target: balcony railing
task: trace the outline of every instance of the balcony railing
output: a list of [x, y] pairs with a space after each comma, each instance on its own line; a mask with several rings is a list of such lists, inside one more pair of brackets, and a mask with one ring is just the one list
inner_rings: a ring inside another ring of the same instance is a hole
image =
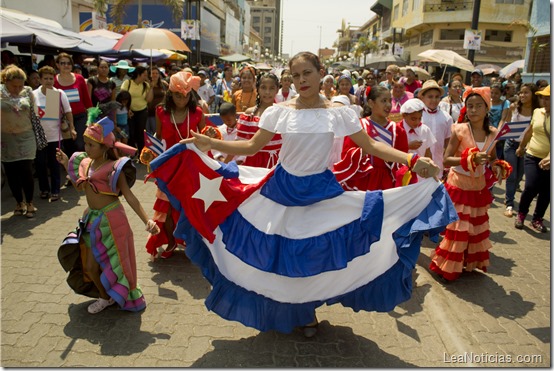
[[434, 0], [430, 1], [426, 1], [424, 5], [424, 12], [437, 12], [460, 11], [469, 10], [473, 9], [473, 1], [455, 0]]

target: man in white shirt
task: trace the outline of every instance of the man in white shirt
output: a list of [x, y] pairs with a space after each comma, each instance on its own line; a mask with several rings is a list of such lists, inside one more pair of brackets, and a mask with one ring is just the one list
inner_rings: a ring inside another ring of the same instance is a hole
[[204, 100], [208, 106], [212, 106], [211, 105], [215, 99], [215, 93], [213, 87], [207, 79], [207, 72], [203, 70], [199, 70], [197, 74], [200, 78], [200, 86], [197, 92], [203, 101]]

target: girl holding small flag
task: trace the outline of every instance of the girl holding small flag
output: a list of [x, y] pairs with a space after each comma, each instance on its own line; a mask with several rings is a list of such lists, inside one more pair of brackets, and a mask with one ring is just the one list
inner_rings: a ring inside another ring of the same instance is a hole
[[[191, 138], [182, 141], [152, 162], [152, 176], [173, 201], [182, 207], [177, 233], [187, 239], [186, 255], [199, 266], [213, 288], [206, 300], [206, 307], [226, 319], [237, 321], [261, 331], [275, 330], [288, 333], [301, 326], [306, 337], [314, 336], [317, 331], [316, 307], [340, 303], [356, 310], [388, 311], [411, 296], [412, 275], [424, 230], [434, 236], [457, 216], [442, 184], [431, 178], [411, 186], [395, 190], [368, 192], [345, 192], [329, 169], [331, 149], [336, 138], [349, 136], [366, 152], [392, 162], [414, 165], [424, 177], [432, 176], [437, 167], [427, 158], [416, 160], [411, 155], [374, 140], [362, 128], [359, 120], [352, 108], [331, 102], [319, 95], [319, 83], [326, 70], [314, 53], [302, 52], [292, 58], [288, 64], [299, 97], [267, 108], [260, 118], [260, 128], [249, 141], [221, 141], [193, 132]], [[273, 170], [217, 162], [204, 153], [212, 149], [234, 155], [251, 155], [268, 144], [277, 133], [282, 134], [283, 144], [277, 165]]]
[[[507, 162], [500, 160], [494, 161], [496, 154], [492, 146], [498, 130], [489, 124], [488, 112], [491, 104], [490, 87], [481, 87], [466, 90], [466, 96], [465, 100], [467, 123], [453, 125], [452, 134], [445, 152], [444, 163], [445, 167], [450, 167], [445, 186], [457, 210], [459, 220], [448, 225], [443, 239], [435, 251], [430, 265], [430, 269], [446, 280], [456, 280], [464, 270], [469, 272], [477, 268], [486, 272], [489, 261], [489, 250], [492, 246], [489, 239], [488, 209], [493, 199], [491, 193], [487, 187], [485, 176], [485, 164], [492, 161], [497, 179], [504, 179], [509, 175], [511, 168]], [[485, 152], [492, 147], [492, 154]]]
[[[182, 71], [171, 75], [169, 85], [163, 104], [156, 106], [156, 138], [165, 141], [166, 149], [170, 148], [181, 140], [190, 137], [190, 131], [200, 132], [206, 127], [204, 114], [191, 90], [197, 90], [200, 86], [200, 78], [189, 72]], [[173, 237], [179, 214], [174, 210], [165, 194], [156, 188], [156, 200], [153, 207], [154, 211], [153, 219], [159, 227], [161, 233], [150, 235], [146, 245], [146, 249], [152, 260], [159, 258], [165, 259], [171, 257], [178, 245], [184, 246], [184, 240]], [[167, 248], [164, 250], [160, 247], [167, 243]]]
[[[131, 190], [136, 178], [136, 170], [129, 157], [119, 157], [119, 151], [132, 156], [137, 149], [116, 141], [113, 133], [114, 123], [107, 116], [97, 122], [94, 116], [101, 110], [92, 108], [89, 112], [89, 124], [84, 133], [85, 152], [76, 152], [69, 159], [61, 149], [57, 149], [56, 159], [67, 171], [70, 179], [77, 189], [85, 192], [88, 206], [79, 223], [79, 228], [65, 239], [58, 253], [62, 265], [66, 271], [71, 271], [67, 282], [78, 293], [99, 299], [88, 306], [88, 313], [95, 314], [116, 303], [125, 311], [141, 311], [146, 305], [143, 294], [137, 283], [137, 276], [133, 235], [123, 204], [119, 201], [119, 196], [123, 195], [130, 206], [144, 223], [148, 232], [156, 234], [159, 230], [154, 221], [150, 220], [136, 197]], [[71, 260], [69, 251], [77, 250], [77, 258]]]

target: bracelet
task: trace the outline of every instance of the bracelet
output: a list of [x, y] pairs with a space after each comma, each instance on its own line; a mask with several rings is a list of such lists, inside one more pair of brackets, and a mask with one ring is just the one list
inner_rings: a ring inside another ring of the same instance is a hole
[[478, 148], [474, 147], [472, 148], [467, 148], [462, 152], [461, 157], [460, 164], [463, 170], [470, 172], [474, 172], [477, 166], [475, 162], [475, 155], [479, 152]]
[[502, 169], [502, 173], [501, 175], [502, 179], [505, 179], [509, 177], [512, 172], [513, 168], [507, 161], [503, 160], [495, 160], [492, 165], [493, 167], [496, 166], [500, 167]]
[[418, 160], [420, 156], [417, 154], [412, 153], [408, 153], [407, 158], [407, 165], [409, 170], [411, 171], [413, 167]]

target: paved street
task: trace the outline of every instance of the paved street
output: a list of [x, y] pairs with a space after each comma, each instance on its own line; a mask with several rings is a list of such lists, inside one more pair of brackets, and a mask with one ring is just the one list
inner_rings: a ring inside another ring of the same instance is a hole
[[[490, 211], [492, 248], [489, 273], [466, 273], [456, 282], [443, 284], [428, 269], [433, 244], [426, 240], [413, 278], [415, 287], [412, 299], [389, 313], [354, 312], [340, 306], [322, 307], [316, 312], [321, 323], [317, 337], [305, 339], [300, 331], [285, 335], [273, 332], [261, 333], [237, 323], [224, 320], [206, 310], [203, 302], [209, 290], [207, 282], [181, 251], [167, 261], [150, 262], [144, 248], [147, 235], [138, 217], [126, 206], [135, 234], [139, 282], [147, 299], [147, 307], [142, 313], [127, 313], [112, 307], [96, 315], [87, 314], [86, 308], [91, 299], [73, 293], [66, 282], [66, 274], [56, 258], [60, 242], [75, 225], [86, 204], [84, 196], [71, 188], [62, 189], [62, 201], [51, 203], [38, 198], [38, 185], [35, 189], [38, 212], [35, 219], [11, 216], [15, 203], [6, 184], [2, 191], [1, 204], [2, 249], [1, 366], [6, 367], [223, 367], [446, 367], [489, 366], [550, 367], [551, 320], [550, 315], [551, 272], [550, 233], [540, 234], [529, 228], [529, 219], [524, 230], [514, 230], [513, 220], [503, 216], [502, 189], [495, 188], [496, 199]], [[154, 183], [138, 180], [133, 190], [147, 211], [151, 214], [155, 191]], [[145, 167], [139, 164], [139, 179], [145, 175]], [[550, 216], [547, 225], [550, 231]]]

